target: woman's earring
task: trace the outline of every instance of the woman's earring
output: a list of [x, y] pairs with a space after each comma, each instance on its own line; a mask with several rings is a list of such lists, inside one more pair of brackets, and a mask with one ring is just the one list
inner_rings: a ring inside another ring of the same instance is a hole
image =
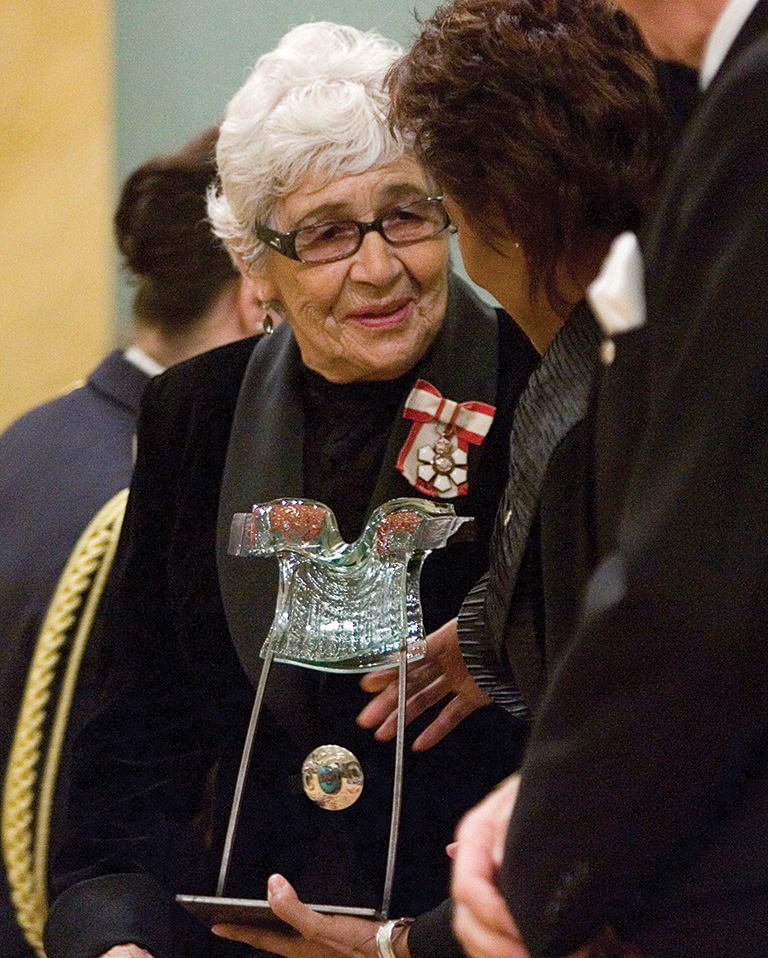
[[268, 301], [262, 300], [259, 304], [263, 312], [262, 331], [264, 335], [270, 335], [274, 332], [275, 322], [271, 310], [273, 306], [273, 301]]
[[270, 335], [274, 332], [275, 328], [280, 325], [283, 320], [283, 310], [282, 305], [278, 299], [272, 298], [273, 299], [260, 301], [260, 306], [264, 313], [262, 324], [263, 334]]

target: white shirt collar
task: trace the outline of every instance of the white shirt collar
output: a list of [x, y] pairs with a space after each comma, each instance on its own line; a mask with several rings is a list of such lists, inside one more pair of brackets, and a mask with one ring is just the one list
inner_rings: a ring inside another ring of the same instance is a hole
[[123, 354], [124, 359], [151, 377], [158, 375], [164, 372], [166, 367], [161, 365], [136, 345], [132, 345], [125, 350]]
[[615, 238], [598, 275], [587, 289], [587, 298], [604, 333], [609, 338], [644, 325], [646, 321], [646, 311], [644, 281], [644, 269], [641, 251], [635, 233], [625, 232]]
[[720, 68], [736, 38], [757, 4], [758, 0], [730, 0], [717, 21], [710, 35], [706, 45], [699, 78], [699, 86], [703, 91], [707, 88]]

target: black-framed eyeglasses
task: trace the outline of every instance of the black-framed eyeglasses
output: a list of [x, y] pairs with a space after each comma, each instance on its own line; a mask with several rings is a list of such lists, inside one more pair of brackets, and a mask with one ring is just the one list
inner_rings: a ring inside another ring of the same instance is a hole
[[387, 243], [395, 247], [405, 246], [436, 237], [450, 226], [450, 219], [443, 205], [443, 196], [431, 196], [418, 201], [388, 210], [373, 221], [337, 220], [308, 226], [286, 233], [281, 233], [257, 222], [254, 227], [257, 237], [269, 247], [287, 257], [305, 263], [318, 264], [329, 263], [352, 256], [359, 250], [366, 234], [374, 231], [380, 234]]

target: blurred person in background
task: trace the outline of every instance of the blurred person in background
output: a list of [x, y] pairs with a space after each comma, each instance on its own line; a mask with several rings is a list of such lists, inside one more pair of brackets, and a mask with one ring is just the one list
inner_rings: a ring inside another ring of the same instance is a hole
[[[206, 193], [216, 175], [215, 157], [218, 129], [211, 127], [175, 154], [153, 158], [136, 169], [124, 184], [114, 220], [117, 243], [135, 291], [133, 303], [134, 337], [128, 349], [110, 352], [82, 385], [24, 414], [0, 436], [0, 708], [4, 718], [0, 740], [0, 758], [4, 771], [33, 648], [54, 589], [69, 555], [88, 522], [120, 490], [129, 485], [133, 464], [135, 428], [141, 394], [152, 376], [203, 351], [260, 331], [265, 312], [256, 300], [250, 282], [242, 279], [223, 244], [212, 234], [206, 212]], [[6, 958], [32, 955], [14, 919], [3, 871], [3, 892], [0, 901], [0, 938]]]

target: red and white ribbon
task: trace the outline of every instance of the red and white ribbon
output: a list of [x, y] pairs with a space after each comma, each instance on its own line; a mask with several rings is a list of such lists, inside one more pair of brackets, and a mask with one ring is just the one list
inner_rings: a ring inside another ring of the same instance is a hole
[[479, 401], [455, 402], [442, 396], [436, 388], [425, 380], [418, 380], [405, 402], [403, 417], [413, 420], [413, 425], [397, 460], [397, 467], [411, 484], [422, 493], [439, 498], [453, 498], [467, 494], [467, 456], [469, 444], [481, 444], [490, 427], [495, 414], [495, 407]]

